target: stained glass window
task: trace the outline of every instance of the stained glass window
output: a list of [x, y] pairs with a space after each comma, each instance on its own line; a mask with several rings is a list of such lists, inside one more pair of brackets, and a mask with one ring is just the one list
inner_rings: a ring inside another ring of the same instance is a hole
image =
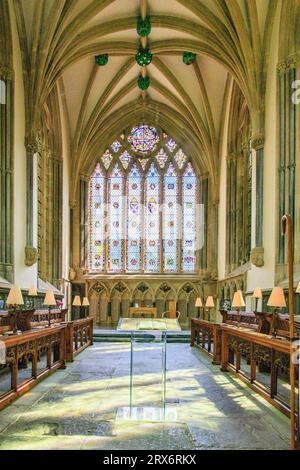
[[196, 258], [201, 266], [203, 248], [196, 257], [196, 204], [198, 191], [196, 175], [190, 160], [174, 140], [161, 129], [157, 131], [154, 127], [143, 125], [130, 130], [129, 137], [127, 131], [114, 140], [102, 156], [90, 178], [89, 189], [89, 268], [92, 272], [127, 273], [184, 272], [195, 272], [197, 267]]
[[144, 220], [145, 228], [145, 272], [156, 272], [160, 270], [160, 225], [159, 208], [160, 204], [159, 200], [160, 188], [160, 180], [159, 175], [154, 165], [152, 164], [146, 177], [145, 184], [145, 222]]
[[135, 164], [129, 174], [127, 182], [127, 252], [127, 272], [139, 272], [141, 269], [141, 237], [142, 215], [142, 178]]
[[148, 160], [144, 158], [140, 158], [139, 161], [143, 169], [144, 170], [145, 170], [148, 163]]
[[163, 149], [161, 148], [159, 152], [156, 156], [156, 158], [160, 167], [163, 168], [164, 168], [165, 165], [168, 158], [168, 157]]
[[176, 142], [172, 139], [171, 138], [167, 140], [166, 145], [170, 152], [173, 152], [177, 146]]
[[108, 169], [113, 158], [108, 149], [103, 155], [102, 157], [102, 161], [104, 165], [105, 169]]
[[156, 146], [159, 141], [159, 136], [155, 128], [146, 125], [142, 125], [138, 127], [134, 127], [128, 137], [128, 141], [131, 145], [133, 151], [143, 154], [147, 154], [155, 150]]
[[177, 203], [178, 195], [178, 179], [176, 171], [172, 162], [169, 166], [167, 171], [164, 176], [164, 193], [163, 216], [163, 243], [164, 255], [163, 263], [164, 271], [176, 272], [178, 268], [177, 264], [178, 258], [177, 254], [178, 240], [178, 207]]
[[124, 203], [123, 190], [124, 180], [122, 172], [118, 164], [116, 164], [108, 178], [108, 203], [109, 221], [108, 228], [109, 232], [108, 243], [108, 251], [109, 255], [108, 260], [108, 271], [113, 272], [120, 272], [123, 268], [123, 249], [124, 235], [123, 237]]
[[183, 201], [182, 214], [182, 268], [183, 272], [190, 272], [195, 271], [196, 263], [196, 207], [195, 203], [197, 190], [196, 185], [196, 175], [190, 162], [187, 166], [182, 178], [182, 197]]
[[105, 205], [104, 201], [105, 189], [105, 176], [101, 170], [99, 163], [90, 178], [90, 189], [89, 193], [90, 205], [90, 223], [91, 227], [89, 240], [90, 246], [90, 251], [89, 266], [92, 271], [103, 271], [105, 262], [104, 249], [105, 232], [104, 215]]
[[121, 143], [117, 140], [115, 141], [111, 144], [111, 146], [112, 150], [116, 153], [118, 153], [118, 152], [122, 146]]
[[175, 156], [175, 159], [180, 170], [181, 169], [182, 169], [187, 159], [187, 158], [182, 149], [179, 149]]
[[126, 151], [120, 156], [120, 160], [124, 168], [127, 169], [131, 160], [131, 158], [130, 154]]

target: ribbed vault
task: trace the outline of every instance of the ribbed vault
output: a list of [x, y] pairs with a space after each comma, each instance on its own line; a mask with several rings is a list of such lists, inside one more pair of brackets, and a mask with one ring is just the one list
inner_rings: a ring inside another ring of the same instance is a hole
[[[199, 170], [210, 175], [213, 187], [217, 187], [219, 168], [219, 138], [222, 132], [224, 103], [226, 98], [228, 75], [236, 81], [247, 103], [254, 133], [263, 132], [264, 87], [269, 41], [275, 15], [282, 2], [269, 0], [170, 0], [166, 2], [150, 0], [14, 0], [20, 41], [23, 57], [27, 104], [27, 135], [36, 132], [40, 126], [43, 107], [54, 87], [62, 94], [68, 120], [71, 161], [71, 197], [73, 201], [80, 175], [89, 173], [99, 155], [111, 139], [129, 125], [145, 120], [158, 125], [174, 136], [194, 159]], [[140, 44], [149, 46], [153, 55], [153, 62], [142, 71], [133, 58]], [[151, 34], [146, 38], [139, 38], [136, 29], [138, 16], [151, 15]], [[150, 76], [151, 84], [149, 90], [141, 92], [136, 84], [140, 73]], [[197, 53], [195, 64], [185, 65], [182, 60], [182, 51]], [[95, 55], [108, 54], [109, 58], [106, 67], [95, 65]]]

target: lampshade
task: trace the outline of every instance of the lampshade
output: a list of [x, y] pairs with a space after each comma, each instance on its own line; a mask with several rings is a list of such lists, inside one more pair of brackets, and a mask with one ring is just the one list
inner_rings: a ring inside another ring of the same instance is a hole
[[82, 306], [89, 306], [90, 305], [89, 301], [87, 297], [84, 297], [82, 302]]
[[76, 306], [81, 306], [81, 300], [79, 295], [77, 295], [74, 297], [73, 304], [71, 305]]
[[56, 302], [53, 291], [51, 290], [49, 290], [46, 294], [44, 300], [44, 305], [51, 306], [56, 306]]
[[28, 296], [37, 296], [37, 291], [35, 287], [33, 286], [31, 286], [28, 290]]
[[6, 302], [7, 305], [23, 305], [24, 303], [20, 287], [14, 286], [10, 289]]
[[195, 307], [201, 307], [203, 306], [202, 301], [200, 297], [198, 297], [197, 299], [196, 297]]
[[214, 301], [212, 296], [208, 296], [206, 302], [205, 306], [208, 308], [213, 308], [214, 306]]
[[267, 305], [273, 307], [286, 307], [286, 303], [283, 289], [280, 287], [274, 287], [271, 294], [269, 299]]
[[239, 308], [243, 307], [245, 306], [245, 302], [243, 298], [243, 295], [241, 290], [238, 290], [238, 291], [234, 293], [234, 295], [232, 303], [232, 307]]
[[300, 294], [300, 281], [296, 289], [296, 293], [299, 294]]
[[258, 286], [254, 291], [252, 297], [257, 299], [261, 299], [262, 297], [262, 292], [260, 288]]

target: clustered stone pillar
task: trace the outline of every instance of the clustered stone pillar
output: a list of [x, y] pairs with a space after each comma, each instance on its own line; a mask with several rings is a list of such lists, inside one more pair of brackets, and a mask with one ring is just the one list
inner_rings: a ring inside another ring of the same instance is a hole
[[256, 266], [261, 268], [264, 264], [264, 258], [263, 235], [263, 218], [264, 214], [263, 210], [264, 200], [263, 196], [264, 182], [264, 138], [263, 134], [258, 134], [253, 137], [252, 142], [252, 147], [256, 153], [256, 201], [255, 205], [256, 207], [255, 240], [255, 246], [251, 252], [251, 262]]
[[33, 212], [34, 208], [33, 203], [34, 177], [34, 170], [33, 159], [35, 154], [39, 152], [38, 139], [34, 136], [30, 136], [25, 139], [26, 155], [26, 178], [27, 182], [26, 211], [26, 235], [25, 258], [25, 265], [30, 266], [34, 265], [37, 261], [38, 257], [38, 252], [37, 247], [34, 246], [33, 237]]
[[13, 250], [12, 246], [13, 222], [13, 149], [12, 135], [13, 111], [13, 95], [12, 91], [13, 79], [13, 71], [6, 67], [0, 65], [1, 96], [0, 117], [0, 237], [1, 241], [0, 246], [0, 275], [10, 281], [13, 282]]

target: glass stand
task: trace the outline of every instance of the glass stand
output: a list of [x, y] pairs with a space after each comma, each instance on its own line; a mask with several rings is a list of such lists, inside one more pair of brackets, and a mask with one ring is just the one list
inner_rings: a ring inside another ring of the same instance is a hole
[[118, 408], [116, 419], [121, 420], [148, 421], [176, 421], [177, 417], [176, 410], [166, 407], [166, 365], [167, 343], [167, 335], [166, 331], [147, 330], [147, 331], [131, 331], [129, 394], [129, 407]]

